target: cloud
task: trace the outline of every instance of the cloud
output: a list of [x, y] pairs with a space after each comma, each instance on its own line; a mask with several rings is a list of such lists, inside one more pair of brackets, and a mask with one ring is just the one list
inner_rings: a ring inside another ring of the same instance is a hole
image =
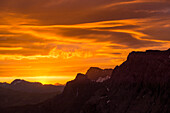
[[[79, 69], [83, 72], [90, 66], [96, 66], [104, 68], [107, 67], [113, 67], [120, 64], [125, 60], [129, 52], [137, 50], [137, 51], [149, 49], [166, 49], [170, 47], [170, 39], [169, 34], [170, 26], [169, 22], [170, 18], [170, 2], [167, 0], [47, 0], [0, 0], [0, 60], [3, 68], [0, 68], [1, 75], [8, 76], [12, 74], [22, 76], [24, 75], [31, 76], [32, 72], [37, 74], [34, 76], [44, 75], [53, 76], [57, 74], [63, 76], [76, 74], [74, 70]], [[30, 67], [20, 72], [13, 70], [21, 69], [17, 65]], [[15, 69], [6, 69], [9, 66]], [[28, 70], [32, 70], [29, 73]], [[7, 72], [10, 70], [11, 73]]]
[[[38, 20], [39, 22], [38, 24], [48, 25], [59, 24], [75, 24], [100, 21], [112, 20], [121, 19], [140, 18], [149, 17], [157, 14], [156, 12], [150, 13], [150, 9], [152, 11], [157, 10], [161, 10], [167, 8], [169, 8], [169, 2], [167, 1], [161, 2], [163, 1], [146, 1], [142, 0], [138, 1], [130, 0], [92, 0], [94, 1], [86, 0], [62, 0], [59, 2], [55, 0], [48, 0], [50, 1], [42, 0], [21, 0], [17, 2], [15, 1], [17, 0], [1, 0], [1, 11], [5, 12], [13, 12], [18, 14], [25, 15], [30, 18], [34, 20]], [[148, 10], [148, 12], [144, 11], [145, 12], [137, 12], [137, 11], [142, 9], [143, 10]], [[118, 5], [115, 6], [115, 4], [120, 4]], [[112, 3], [114, 6], [111, 5]], [[126, 4], [129, 3], [131, 4]]]
[[[161, 39], [157, 38], [151, 38], [153, 33], [155, 29], [156, 31], [158, 26], [162, 25], [167, 31], [163, 30], [163, 31], [167, 33], [167, 37], [168, 36], [168, 28], [167, 26], [166, 28], [164, 24], [168, 21], [162, 21], [162, 19], [149, 18], [146, 18], [142, 19], [131, 19], [119, 20], [105, 21], [89, 23], [70, 25], [48, 25], [44, 26], [36, 25], [15, 25], [14, 29], [12, 25], [7, 25], [10, 27], [0, 33], [2, 34], [1, 38], [1, 42], [0, 42], [2, 47], [10, 46], [13, 47], [22, 47], [23, 49], [24, 50], [14, 51], [1, 51], [1, 54], [14, 54], [14, 53], [27, 56], [30, 55], [38, 55], [36, 54], [44, 55], [48, 55], [51, 50], [55, 48], [59, 45], [68, 45], [72, 44], [72, 46], [67, 46], [67, 48], [73, 48], [77, 47], [73, 45], [85, 46], [82, 48], [88, 48], [86, 47], [90, 44], [97, 47], [98, 47], [99, 44], [101, 48], [102, 47], [104, 42], [109, 48], [110, 45], [110, 47], [114, 44], [115, 44], [128, 48], [140, 48], [156, 46], [160, 46], [164, 43], [168, 43], [170, 41], [168, 40], [164, 40], [162, 37]], [[151, 32], [146, 33], [144, 33], [148, 31], [150, 30], [147, 30], [152, 28], [150, 24], [150, 22], [154, 23], [154, 27]], [[25, 54], [24, 52], [25, 49]]]

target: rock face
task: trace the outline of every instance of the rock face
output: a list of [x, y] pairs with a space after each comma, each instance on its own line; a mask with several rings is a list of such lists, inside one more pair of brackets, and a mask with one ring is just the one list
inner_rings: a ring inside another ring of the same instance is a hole
[[97, 67], [90, 67], [90, 69], [86, 72], [86, 76], [91, 80], [97, 81], [99, 79], [109, 77], [111, 76], [113, 69], [101, 69]]
[[117, 80], [114, 82], [121, 82], [125, 81], [132, 82], [139, 82], [143, 81], [145, 83], [149, 82], [150, 83], [167, 83], [169, 80], [170, 70], [169, 72], [170, 66], [169, 68], [170, 62], [170, 49], [166, 51], [160, 51], [148, 50], [145, 52], [131, 52], [128, 57], [126, 61], [121, 65], [116, 67], [113, 72], [112, 76], [112, 80]]
[[78, 74], [75, 80], [68, 82], [65, 88], [63, 94], [59, 95], [52, 99], [37, 105], [14, 108], [4, 109], [3, 113], [169, 113], [169, 105], [170, 105], [169, 101], [170, 89], [169, 90], [170, 84], [170, 49], [166, 51], [151, 51], [151, 50], [144, 52], [134, 52], [130, 53], [127, 59], [124, 63], [119, 66], [115, 67], [111, 76], [111, 78], [103, 82], [96, 82], [88, 78], [88, 75]]
[[83, 113], [169, 113], [169, 108], [168, 106], [170, 105], [168, 96], [170, 93], [170, 88], [169, 90], [170, 84], [170, 49], [166, 51], [151, 51], [151, 50], [144, 52], [134, 52], [130, 53], [126, 61], [121, 65], [116, 67], [113, 72], [111, 77], [108, 81], [104, 83], [106, 89], [102, 91], [101, 91], [100, 87], [96, 92], [100, 92], [102, 94], [97, 94], [93, 95], [89, 100], [88, 99], [82, 109]]

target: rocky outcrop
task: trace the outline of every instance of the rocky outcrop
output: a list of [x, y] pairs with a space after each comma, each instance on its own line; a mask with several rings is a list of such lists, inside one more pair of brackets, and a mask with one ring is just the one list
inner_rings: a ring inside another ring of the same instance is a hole
[[163, 84], [168, 82], [170, 77], [170, 49], [166, 51], [150, 50], [145, 51], [147, 52], [131, 52], [128, 57], [126, 61], [122, 64], [114, 69], [112, 76], [112, 81], [117, 82], [137, 82], [152, 83], [161, 83]]
[[86, 76], [91, 80], [93, 81], [97, 81], [98, 80], [99, 81], [103, 78], [109, 78], [111, 76], [113, 69], [101, 69], [97, 67], [90, 67], [90, 69], [86, 72]]
[[150, 50], [145, 52], [134, 52], [130, 53], [127, 59], [124, 63], [119, 66], [117, 66], [114, 70], [112, 74], [111, 79], [105, 82], [104, 87], [105, 85], [105, 89], [101, 90], [101, 87], [97, 90], [95, 95], [91, 96], [92, 97], [88, 100], [86, 102], [82, 109], [82, 113], [140, 113], [168, 113], [169, 111], [169, 107], [168, 107], [170, 104], [168, 95], [170, 94], [169, 90], [170, 84], [169, 78], [170, 80], [170, 49], [166, 51], [154, 51]]

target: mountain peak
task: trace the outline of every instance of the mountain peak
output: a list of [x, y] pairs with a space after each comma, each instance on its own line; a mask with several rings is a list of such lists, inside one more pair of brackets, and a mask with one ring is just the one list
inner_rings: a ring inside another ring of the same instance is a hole
[[169, 58], [170, 53], [170, 49], [164, 51], [158, 50], [153, 50], [139, 51], [133, 51], [128, 55], [128, 59], [132, 57], [133, 58], [138, 56], [139, 57], [140, 56], [141, 57], [145, 56], [145, 58], [151, 57], [155, 57], [153, 58], [158, 57], [160, 58], [161, 57]]
[[75, 79], [76, 80], [80, 80], [86, 78], [87, 78], [84, 74], [80, 73], [78, 73]]
[[90, 80], [94, 80], [95, 81], [99, 79], [100, 78], [104, 78], [108, 76], [111, 76], [113, 69], [103, 69], [96, 67], [90, 67], [86, 73], [86, 75]]
[[[28, 107], [20, 107], [10, 111], [12, 112], [2, 112], [5, 113], [13, 113], [19, 111], [18, 113], [30, 112], [33, 113], [49, 113], [57, 113], [55, 112], [62, 113], [114, 113], [112, 112], [123, 113], [127, 112], [130, 113], [134, 113], [139, 112], [144, 113], [148, 112], [153, 113], [168, 113], [169, 85], [170, 71], [170, 49], [166, 51], [149, 50], [144, 52], [131, 52], [129, 55], [127, 60], [119, 66], [116, 66], [114, 70], [111, 70], [111, 78], [106, 81], [103, 79], [98, 79], [103, 82], [99, 84], [96, 80], [99, 76], [106, 76], [109, 69], [101, 69], [96, 67], [92, 67], [87, 71], [86, 75], [79, 73], [74, 80], [67, 82], [64, 90], [62, 94], [57, 96], [50, 100], [34, 106]], [[92, 82], [95, 80], [96, 82]]]
[[64, 86], [64, 84], [56, 83], [53, 85], [58, 86]]
[[130, 53], [126, 61], [119, 66], [118, 66], [115, 68], [111, 77], [113, 80], [117, 80], [114, 82], [123, 82], [127, 81], [136, 82], [140, 82], [144, 81], [146, 83], [153, 83], [167, 82], [170, 74], [168, 65], [170, 65], [170, 49], [169, 49], [165, 51], [155, 50], [148, 50], [144, 52], [138, 52], [140, 51], [134, 52], [134, 51]]
[[22, 84], [31, 84], [42, 85], [42, 83], [38, 82], [29, 82], [25, 80], [21, 79], [15, 79], [12, 83], [11, 81], [11, 85]]
[[90, 67], [89, 70], [103, 70], [101, 68], [97, 67]]
[[58, 92], [56, 93], [61, 92], [62, 92], [64, 88], [64, 85], [54, 85], [48, 84], [44, 85], [38, 82], [31, 82], [21, 79], [15, 79], [15, 80], [10, 83], [11, 84], [5, 83], [0, 83], [0, 87], [11, 89], [17, 91], [25, 92], [28, 93], [28, 92], [31, 93], [29, 92], [34, 93], [51, 93]]
[[10, 83], [12, 84], [10, 85], [15, 85], [22, 82], [27, 82], [24, 80], [20, 79], [16, 79]]

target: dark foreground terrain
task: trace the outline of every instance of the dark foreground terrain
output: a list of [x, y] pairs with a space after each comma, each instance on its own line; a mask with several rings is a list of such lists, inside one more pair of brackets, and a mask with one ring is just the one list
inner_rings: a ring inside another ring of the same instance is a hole
[[62, 93], [64, 86], [46, 85], [42, 85], [41, 83], [35, 82], [30, 82], [23, 80], [17, 79], [15, 80], [9, 84], [7, 83], [0, 83], [0, 106], [1, 108], [15, 106], [19, 106], [31, 104], [37, 104], [55, 96], [58, 94]]
[[112, 73], [110, 77], [101, 82], [97, 82], [96, 79], [91, 81], [91, 77], [82, 74], [78, 74], [74, 80], [67, 83], [65, 88], [62, 94], [58, 95], [53, 98], [41, 103], [36, 105], [32, 105], [17, 107], [12, 107], [4, 109], [1, 109], [1, 113], [170, 113], [169, 109], [170, 105], [169, 101], [170, 89], [169, 90], [170, 84], [170, 49], [166, 51], [157, 51], [149, 50], [145, 52], [131, 52], [125, 62], [119, 66], [116, 66]]

